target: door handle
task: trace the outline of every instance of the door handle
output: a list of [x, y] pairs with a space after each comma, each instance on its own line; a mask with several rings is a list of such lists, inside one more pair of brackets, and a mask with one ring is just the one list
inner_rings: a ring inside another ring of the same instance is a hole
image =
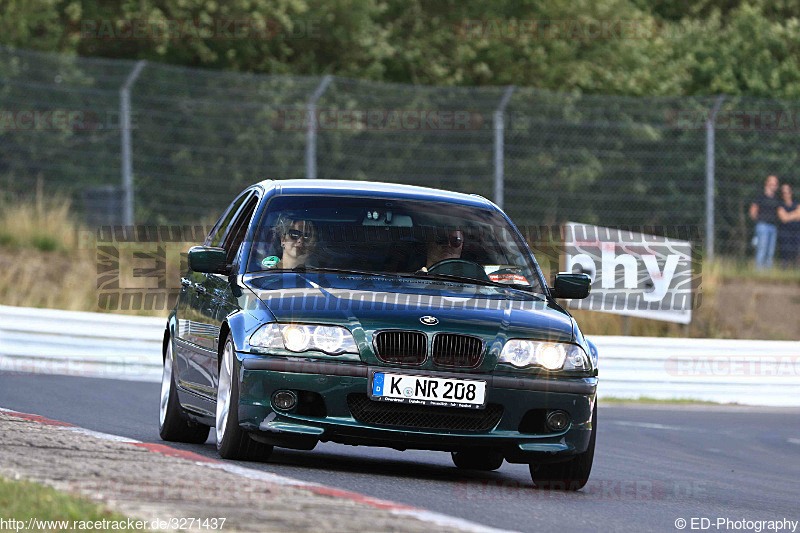
[[195, 290], [200, 294], [206, 294], [207, 290], [203, 285], [199, 284], [195, 284]]

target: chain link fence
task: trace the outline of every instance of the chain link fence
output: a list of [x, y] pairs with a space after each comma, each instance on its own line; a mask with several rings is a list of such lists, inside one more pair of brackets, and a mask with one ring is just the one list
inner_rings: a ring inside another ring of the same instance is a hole
[[125, 204], [133, 204], [130, 215], [137, 224], [208, 223], [247, 185], [263, 179], [318, 177], [406, 183], [479, 194], [500, 203], [518, 225], [554, 224], [571, 221], [608, 226], [679, 226], [714, 231], [716, 254], [747, 256], [751, 224], [746, 210], [770, 173], [789, 183], [796, 182], [797, 105], [786, 102], [727, 98], [648, 98], [570, 94], [515, 87], [437, 87], [391, 84], [331, 77], [277, 76], [212, 71], [133, 61], [79, 58], [0, 48], [0, 185], [8, 197], [25, 198], [39, 187], [72, 197], [74, 208], [92, 223], [125, 223]]

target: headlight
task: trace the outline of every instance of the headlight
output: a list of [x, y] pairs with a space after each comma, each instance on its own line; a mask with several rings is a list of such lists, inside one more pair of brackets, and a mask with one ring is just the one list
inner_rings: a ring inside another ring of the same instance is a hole
[[590, 369], [588, 357], [580, 346], [563, 343], [551, 343], [539, 341], [513, 339], [506, 342], [501, 354], [499, 362], [509, 363], [514, 366], [520, 368], [531, 366], [540, 366], [548, 370], [586, 370]]
[[258, 329], [250, 338], [249, 345], [258, 347], [286, 349], [293, 352], [320, 351], [333, 355], [344, 353], [352, 353], [357, 354], [358, 350], [352, 334], [345, 328], [337, 326], [322, 326], [298, 324], [283, 324], [269, 323]]
[[267, 348], [276, 348], [283, 349], [285, 348], [281, 334], [280, 329], [276, 323], [268, 323], [261, 327], [250, 337], [249, 344], [252, 346]]
[[342, 351], [342, 347], [346, 336], [352, 343], [352, 335], [341, 327], [317, 326], [314, 330], [312, 341], [318, 349], [327, 353], [336, 353]]
[[281, 329], [283, 335], [283, 339], [286, 349], [296, 352], [301, 352], [305, 351], [309, 348], [311, 341], [311, 335], [310, 328], [306, 326], [288, 325], [290, 326], [282, 326]]

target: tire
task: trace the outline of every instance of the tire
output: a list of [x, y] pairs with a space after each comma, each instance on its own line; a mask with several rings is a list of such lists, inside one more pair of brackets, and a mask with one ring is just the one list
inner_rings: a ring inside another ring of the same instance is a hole
[[159, 433], [162, 440], [176, 442], [201, 444], [206, 442], [211, 428], [189, 420], [183, 411], [178, 400], [173, 369], [172, 341], [169, 339], [165, 355], [162, 377], [159, 412]]
[[591, 472], [597, 432], [597, 404], [595, 404], [592, 420], [592, 429], [589, 444], [585, 452], [577, 454], [567, 461], [549, 464], [529, 464], [531, 476], [534, 483], [538, 488], [572, 491], [577, 491], [584, 487], [588, 481]]
[[217, 396], [216, 419], [217, 449], [220, 456], [225, 459], [240, 460], [267, 461], [274, 447], [253, 440], [246, 431], [240, 429], [238, 417], [239, 389], [238, 377], [234, 371], [234, 350], [232, 338], [229, 333], [226, 339], [220, 360]]
[[488, 450], [470, 450], [468, 451], [451, 452], [452, 459], [456, 467], [467, 470], [492, 471], [496, 470], [502, 466], [504, 459], [502, 453]]

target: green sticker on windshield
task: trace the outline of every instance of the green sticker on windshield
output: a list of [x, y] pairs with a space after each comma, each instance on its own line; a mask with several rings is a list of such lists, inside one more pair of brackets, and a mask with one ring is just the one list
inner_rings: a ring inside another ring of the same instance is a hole
[[277, 265], [280, 260], [281, 259], [276, 256], [269, 256], [265, 258], [264, 258], [261, 263], [263, 267], [270, 268], [271, 268]]

